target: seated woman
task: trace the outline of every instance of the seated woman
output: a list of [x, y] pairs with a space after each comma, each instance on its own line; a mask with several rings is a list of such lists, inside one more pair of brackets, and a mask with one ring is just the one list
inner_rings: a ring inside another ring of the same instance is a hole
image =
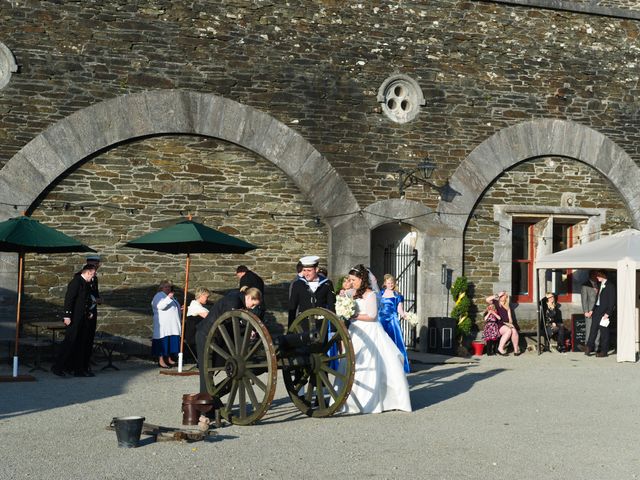
[[[349, 330], [355, 355], [355, 376], [351, 392], [342, 410], [351, 413], [378, 413], [389, 410], [412, 411], [408, 384], [404, 369], [404, 358], [402, 354], [378, 321], [377, 295], [369, 287], [369, 273], [365, 266], [359, 265], [349, 271], [349, 278], [354, 289], [354, 298], [356, 305], [356, 312], [351, 319]], [[344, 363], [339, 369], [344, 370]]]
[[557, 335], [557, 348], [559, 352], [565, 352], [565, 329], [563, 324], [562, 315], [554, 293], [549, 292], [545, 294], [546, 300], [546, 307], [543, 302], [543, 311], [547, 336], [550, 339], [554, 334]]
[[[185, 344], [189, 345], [189, 350], [193, 353], [195, 349], [195, 337], [197, 325], [208, 315], [209, 311], [205, 306], [210, 295], [210, 291], [203, 287], [197, 287], [195, 291], [195, 297], [189, 305], [187, 312], [187, 316], [185, 324], [184, 339]], [[193, 359], [197, 361], [197, 357]]]
[[502, 324], [499, 330], [501, 336], [497, 352], [500, 356], [506, 356], [508, 355], [505, 349], [507, 342], [511, 340], [514, 350], [514, 355], [518, 357], [521, 353], [519, 347], [519, 335], [517, 330], [515, 327], [510, 306], [510, 297], [506, 292], [502, 291], [497, 294], [487, 297], [485, 301], [489, 304], [493, 304], [501, 320]]

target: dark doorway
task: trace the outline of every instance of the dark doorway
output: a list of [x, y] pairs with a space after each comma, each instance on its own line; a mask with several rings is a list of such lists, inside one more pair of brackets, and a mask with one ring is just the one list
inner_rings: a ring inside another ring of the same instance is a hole
[[[417, 312], [418, 252], [416, 248], [417, 233], [409, 226], [404, 224], [386, 224], [372, 231], [371, 252], [371, 268], [382, 288], [384, 274], [391, 274], [396, 278], [397, 288], [404, 297], [404, 310], [410, 312]], [[408, 347], [415, 348], [415, 328], [402, 319], [401, 326], [405, 343]]]

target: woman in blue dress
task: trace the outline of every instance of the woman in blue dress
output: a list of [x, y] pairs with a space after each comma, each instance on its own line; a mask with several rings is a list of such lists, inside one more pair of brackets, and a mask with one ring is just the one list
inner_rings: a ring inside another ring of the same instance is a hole
[[404, 297], [397, 291], [395, 278], [389, 274], [385, 274], [384, 277], [383, 289], [379, 294], [380, 301], [378, 318], [384, 329], [404, 356], [404, 371], [409, 374], [410, 370], [406, 348], [404, 342], [400, 325], [399, 318], [404, 318], [405, 314], [403, 307]]

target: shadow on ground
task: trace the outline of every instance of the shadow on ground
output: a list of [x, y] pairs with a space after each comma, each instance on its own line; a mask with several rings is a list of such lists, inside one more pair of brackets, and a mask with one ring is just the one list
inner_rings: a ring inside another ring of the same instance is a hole
[[[36, 381], [30, 382], [14, 382], [2, 383], [0, 394], [0, 421], [6, 419], [54, 409], [76, 404], [84, 404], [97, 400], [117, 396], [127, 392], [127, 382], [136, 376], [158, 368], [152, 363], [141, 362], [132, 367], [121, 365], [123, 371], [126, 370], [126, 377], [123, 377], [122, 372], [98, 371], [93, 378], [56, 377], [51, 372], [35, 372]], [[1, 374], [10, 374], [9, 370], [3, 368]]]
[[433, 370], [429, 369], [410, 374], [408, 378], [409, 382], [412, 406], [414, 411], [423, 409], [465, 393], [471, 389], [476, 383], [488, 379], [507, 370], [503, 368], [498, 368], [487, 371], [473, 372], [479, 366], [472, 364], [457, 364], [449, 368]]

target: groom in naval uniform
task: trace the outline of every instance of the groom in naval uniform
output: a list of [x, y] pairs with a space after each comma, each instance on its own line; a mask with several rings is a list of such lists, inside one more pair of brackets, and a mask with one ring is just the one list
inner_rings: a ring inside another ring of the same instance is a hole
[[331, 281], [323, 275], [319, 275], [318, 270], [319, 256], [305, 256], [300, 259], [300, 263], [302, 267], [301, 274], [291, 285], [289, 300], [288, 324], [289, 328], [297, 315], [308, 309], [319, 307], [325, 308], [331, 311], [335, 311], [335, 304], [336, 298]]

